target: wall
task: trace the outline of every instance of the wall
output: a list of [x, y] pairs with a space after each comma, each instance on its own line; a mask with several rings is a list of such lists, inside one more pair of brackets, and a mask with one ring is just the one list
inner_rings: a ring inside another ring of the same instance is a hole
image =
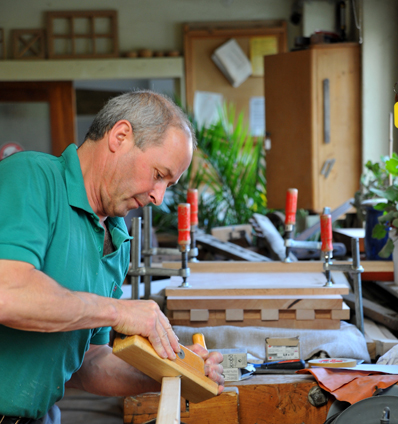
[[[363, 161], [371, 160], [378, 161], [381, 155], [388, 155], [389, 123], [389, 113], [393, 111], [394, 99], [393, 87], [398, 80], [398, 2], [394, 0], [363, 0], [363, 79], [362, 83], [363, 99]], [[395, 151], [397, 152], [398, 143], [398, 130], [394, 128]]]
[[[85, 0], [1, 0], [0, 11], [0, 27], [5, 28], [7, 39], [9, 39], [9, 29], [45, 28], [44, 11], [69, 10], [89, 10], [112, 9], [118, 11], [120, 52], [124, 53], [130, 50], [145, 48], [156, 50], [177, 50], [182, 51], [183, 41], [183, 22], [206, 21], [279, 19], [289, 20], [291, 10], [292, 0], [112, 0]], [[293, 45], [294, 36], [299, 29], [289, 24], [289, 45]]]
[[[23, 29], [44, 27], [44, 11], [63, 10], [117, 9], [119, 18], [120, 51], [123, 53], [133, 49], [146, 48], [157, 50], [182, 50], [183, 40], [183, 22], [229, 20], [272, 19], [284, 19], [289, 22], [293, 0], [112, 0], [81, 1], [74, 0], [1, 0], [0, 13], [0, 27], [5, 29], [9, 52], [9, 30], [15, 28]], [[363, 108], [363, 161], [371, 160], [376, 161], [383, 155], [388, 153], [389, 121], [389, 114], [393, 106], [393, 87], [398, 78], [398, 57], [397, 53], [398, 39], [398, 0], [355, 0], [359, 9], [363, 27], [363, 99], [358, 99], [358, 106]], [[334, 22], [334, 7], [330, 1], [305, 0], [304, 4], [302, 25], [296, 26], [288, 23], [288, 45], [291, 49], [294, 44], [294, 37], [301, 34], [308, 35], [317, 29], [331, 30]], [[347, 12], [352, 23], [351, 3], [347, 0]], [[350, 33], [359, 34], [351, 24]], [[394, 137], [398, 142], [398, 132], [394, 127]]]

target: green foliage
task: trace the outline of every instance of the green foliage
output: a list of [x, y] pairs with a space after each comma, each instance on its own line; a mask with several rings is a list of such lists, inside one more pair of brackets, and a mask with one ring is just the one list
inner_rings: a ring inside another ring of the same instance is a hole
[[210, 233], [212, 227], [247, 223], [254, 213], [267, 214], [264, 148], [261, 142], [256, 142], [251, 136], [241, 114], [236, 117], [235, 108], [231, 105], [225, 107], [220, 119], [217, 123], [207, 128], [198, 128], [195, 122], [193, 121], [198, 142], [198, 146], [193, 163], [177, 184], [169, 189], [170, 193], [160, 208], [154, 208], [154, 225], [158, 231], [166, 232], [176, 232], [177, 224], [177, 216], [176, 211], [179, 203], [186, 203], [187, 187], [198, 188], [199, 196], [199, 227]]
[[[396, 179], [398, 176], [398, 156], [393, 152], [393, 157], [385, 161], [385, 171], [388, 177], [389, 173], [393, 177], [393, 181], [392, 185], [387, 185], [383, 187], [374, 187], [370, 188], [371, 192], [378, 197], [386, 199], [385, 203], [381, 202], [374, 206], [378, 210], [383, 211], [383, 215], [379, 217], [379, 223], [373, 228], [372, 237], [379, 239], [383, 239], [387, 234], [390, 228], [395, 229], [395, 234], [398, 235], [398, 185]], [[379, 253], [379, 256], [386, 258], [390, 256], [394, 248], [394, 242], [389, 238], [386, 244]]]

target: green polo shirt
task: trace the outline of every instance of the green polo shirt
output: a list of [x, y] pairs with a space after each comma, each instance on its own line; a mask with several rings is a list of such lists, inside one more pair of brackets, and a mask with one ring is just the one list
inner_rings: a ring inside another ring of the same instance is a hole
[[[104, 230], [88, 202], [78, 156], [75, 145], [69, 145], [60, 158], [37, 152], [25, 152], [17, 153], [0, 162], [0, 259], [15, 260], [29, 263], [69, 290], [94, 293], [102, 296], [119, 298], [122, 293], [121, 287], [128, 270], [130, 253], [130, 239], [123, 218], [108, 218], [108, 226], [115, 250], [112, 254], [103, 257]], [[80, 367], [90, 344], [106, 344], [109, 340], [109, 328], [102, 328], [54, 333], [42, 333], [17, 330], [0, 325], [0, 415], [22, 416], [36, 418], [41, 418], [55, 402], [62, 398], [65, 384]]]

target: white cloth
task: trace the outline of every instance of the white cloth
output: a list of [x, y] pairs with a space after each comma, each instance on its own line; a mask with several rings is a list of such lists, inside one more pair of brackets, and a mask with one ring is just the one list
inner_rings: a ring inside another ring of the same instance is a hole
[[174, 330], [179, 338], [179, 342], [184, 345], [188, 345], [192, 344], [192, 335], [197, 332], [203, 333], [205, 337], [206, 343], [208, 349], [220, 349], [247, 348], [249, 362], [264, 362], [265, 356], [265, 338], [272, 337], [281, 338], [299, 336], [301, 355], [301, 359], [305, 360], [322, 351], [327, 353], [329, 357], [351, 358], [362, 360], [369, 363], [371, 362], [364, 336], [354, 325], [341, 321], [341, 325], [340, 329], [332, 330], [312, 330], [260, 327], [238, 327], [230, 326], [208, 327], [195, 328], [186, 326], [173, 326]]

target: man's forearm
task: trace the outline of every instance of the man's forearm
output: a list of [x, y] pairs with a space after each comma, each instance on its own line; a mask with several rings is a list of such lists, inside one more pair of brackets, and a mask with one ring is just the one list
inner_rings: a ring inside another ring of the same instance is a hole
[[73, 375], [71, 379], [65, 386], [80, 389], [97, 395], [106, 396], [132, 396], [143, 393], [150, 392], [158, 392], [161, 388], [160, 384], [131, 366], [119, 358], [112, 354], [112, 350], [107, 346], [98, 346], [92, 345], [86, 355], [83, 364], [79, 371]]

